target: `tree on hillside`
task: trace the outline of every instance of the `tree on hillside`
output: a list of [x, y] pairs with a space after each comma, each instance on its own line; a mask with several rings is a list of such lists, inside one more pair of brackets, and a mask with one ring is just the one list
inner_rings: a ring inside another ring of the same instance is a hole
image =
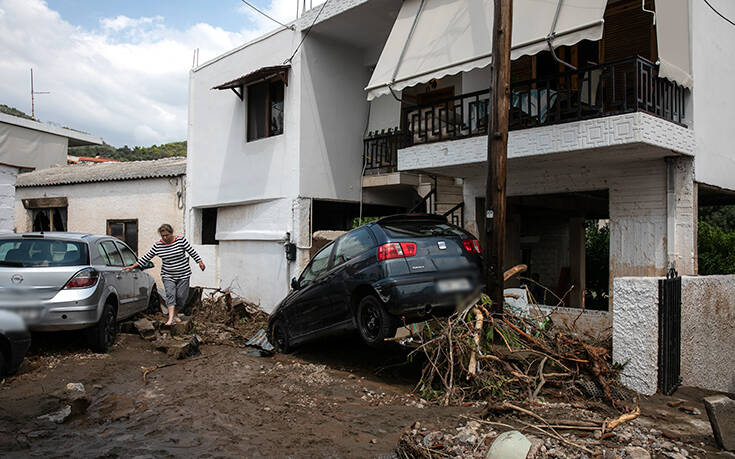
[[152, 160], [170, 157], [179, 157], [186, 156], [187, 144], [185, 140], [181, 142], [175, 142], [147, 147], [136, 146], [132, 148], [126, 145], [120, 148], [116, 148], [107, 144], [96, 146], [89, 146], [69, 148], [69, 154], [76, 156], [88, 156], [92, 157], [99, 156], [124, 161]]
[[18, 109], [0, 103], [0, 113], [3, 113], [22, 118], [32, 120], [34, 119], [31, 116]]

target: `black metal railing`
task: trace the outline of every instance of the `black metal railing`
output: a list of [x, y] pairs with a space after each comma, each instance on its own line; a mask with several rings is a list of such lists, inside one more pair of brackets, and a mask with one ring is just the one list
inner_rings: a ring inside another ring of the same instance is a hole
[[370, 132], [364, 140], [364, 152], [365, 170], [366, 174], [389, 173], [397, 170], [397, 153], [398, 149], [408, 146], [407, 136], [397, 128], [380, 131]]
[[672, 268], [664, 279], [659, 280], [659, 327], [658, 378], [658, 390], [665, 395], [671, 395], [681, 383], [680, 372], [681, 350], [681, 291], [682, 279]]
[[[646, 112], [681, 125], [685, 122], [686, 89], [666, 79], [659, 78], [656, 64], [640, 57], [633, 57], [622, 60], [563, 72], [541, 78], [512, 83], [509, 129], [518, 129], [576, 121], [639, 111]], [[429, 104], [406, 107], [402, 111], [400, 131], [392, 133], [398, 139], [389, 145], [401, 148], [415, 144], [457, 139], [487, 134], [490, 91], [487, 89], [446, 99]]]
[[449, 222], [453, 224], [463, 228], [464, 218], [464, 202], [460, 202], [460, 203], [453, 207], [443, 214], [447, 218]]

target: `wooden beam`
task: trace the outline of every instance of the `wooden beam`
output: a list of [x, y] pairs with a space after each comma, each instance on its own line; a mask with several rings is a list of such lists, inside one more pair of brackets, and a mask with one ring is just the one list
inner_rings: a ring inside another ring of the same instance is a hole
[[22, 203], [26, 209], [53, 208], [57, 208], [68, 207], [68, 201], [66, 197], [45, 197], [41, 198], [30, 198], [22, 199]]

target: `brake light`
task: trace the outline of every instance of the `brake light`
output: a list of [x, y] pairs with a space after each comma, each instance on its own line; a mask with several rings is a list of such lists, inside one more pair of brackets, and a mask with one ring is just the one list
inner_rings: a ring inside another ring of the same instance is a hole
[[94, 286], [97, 282], [99, 278], [99, 274], [96, 270], [89, 268], [77, 272], [67, 283], [64, 288], [65, 289], [87, 288]]
[[412, 257], [416, 255], [417, 251], [417, 247], [415, 243], [411, 242], [402, 242], [400, 243], [395, 242], [384, 244], [378, 247], [378, 261], [396, 258]]
[[464, 246], [468, 253], [476, 253], [480, 254], [482, 253], [482, 249], [479, 240], [475, 239], [471, 240], [464, 240], [462, 241]]
[[25, 238], [39, 238], [43, 239], [44, 237], [44, 235], [40, 234], [24, 234], [20, 237]]

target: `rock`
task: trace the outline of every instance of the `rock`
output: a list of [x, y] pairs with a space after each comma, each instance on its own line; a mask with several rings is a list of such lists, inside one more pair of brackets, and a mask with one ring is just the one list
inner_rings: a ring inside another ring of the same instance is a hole
[[43, 420], [47, 420], [59, 424], [63, 423], [71, 416], [72, 412], [72, 406], [66, 405], [56, 412], [40, 416], [36, 419]]
[[682, 406], [678, 408], [681, 411], [691, 415], [699, 415], [702, 413], [697, 408], [686, 406]]
[[62, 397], [67, 405], [71, 407], [71, 414], [76, 415], [85, 413], [91, 402], [91, 400], [87, 393], [83, 384], [81, 383], [68, 383]]
[[181, 322], [175, 323], [171, 326], [170, 330], [172, 336], [181, 336], [186, 335], [190, 333], [194, 325], [193, 320], [189, 317], [181, 317]]
[[531, 443], [524, 435], [517, 431], [508, 431], [498, 436], [491, 446], [486, 456], [486, 459], [525, 459], [531, 447]]
[[199, 354], [200, 341], [198, 336], [194, 335], [186, 339], [178, 337], [167, 338], [159, 341], [155, 344], [158, 351], [166, 352], [168, 356], [177, 359], [182, 359]]
[[372, 444], [376, 444], [377, 442], [377, 440], [373, 438], [373, 439], [370, 440], [371, 445]]
[[735, 401], [724, 395], [717, 395], [704, 398], [704, 403], [712, 428], [715, 439], [719, 447], [725, 450], [731, 451], [735, 451]]
[[145, 339], [150, 340], [154, 340], [156, 337], [156, 329], [151, 321], [144, 318], [134, 322], [134, 326], [137, 330], [140, 335]]
[[651, 456], [649, 452], [643, 448], [630, 446], [625, 448], [625, 451], [628, 457], [632, 459], [651, 459]]
[[85, 388], [83, 384], [81, 383], [68, 383], [66, 386], [66, 391], [74, 392], [78, 392], [85, 393]]

